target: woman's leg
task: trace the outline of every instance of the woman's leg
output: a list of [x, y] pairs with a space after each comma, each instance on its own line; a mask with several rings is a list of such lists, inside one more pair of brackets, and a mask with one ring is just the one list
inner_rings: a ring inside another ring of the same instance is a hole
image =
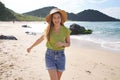
[[58, 78], [58, 80], [60, 80], [61, 76], [62, 76], [62, 72], [61, 72], [57, 70]]
[[62, 74], [63, 73], [57, 70], [48, 70], [50, 77], [51, 80], [60, 80]]
[[57, 70], [53, 70], [49, 69], [48, 72], [49, 72], [50, 80], [59, 80], [58, 77]]

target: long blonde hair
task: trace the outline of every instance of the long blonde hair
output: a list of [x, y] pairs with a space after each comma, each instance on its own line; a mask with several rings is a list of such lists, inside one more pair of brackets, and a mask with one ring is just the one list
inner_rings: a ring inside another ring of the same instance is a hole
[[[50, 34], [54, 26], [54, 24], [52, 20], [53, 17], [53, 13], [51, 16], [51, 19], [49, 23], [48, 24], [47, 28], [46, 29], [46, 33], [45, 34], [48, 41], [50, 40]], [[64, 26], [62, 19], [62, 17], [61, 13], [58, 12], [54, 13], [54, 14], [59, 13], [61, 17], [61, 21], [60, 25]]]

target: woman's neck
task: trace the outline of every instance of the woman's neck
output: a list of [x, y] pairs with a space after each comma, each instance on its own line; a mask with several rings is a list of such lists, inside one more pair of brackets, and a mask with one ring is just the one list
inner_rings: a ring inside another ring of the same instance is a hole
[[58, 30], [59, 29], [61, 25], [55, 25], [54, 28], [56, 30]]
[[59, 34], [61, 25], [56, 26], [56, 24], [53, 28], [53, 31], [57, 34]]

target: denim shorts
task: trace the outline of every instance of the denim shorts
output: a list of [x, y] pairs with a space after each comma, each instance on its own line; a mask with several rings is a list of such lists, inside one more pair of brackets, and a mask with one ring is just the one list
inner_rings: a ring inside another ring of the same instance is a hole
[[45, 56], [46, 67], [48, 71], [50, 69], [55, 69], [62, 72], [65, 70], [65, 57], [64, 50], [55, 50], [47, 49]]

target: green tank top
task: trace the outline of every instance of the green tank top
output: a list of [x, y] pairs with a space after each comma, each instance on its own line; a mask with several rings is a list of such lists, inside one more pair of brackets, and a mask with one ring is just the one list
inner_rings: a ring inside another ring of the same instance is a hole
[[71, 31], [67, 28], [65, 26], [61, 26], [60, 28], [60, 32], [57, 34], [52, 30], [50, 34], [50, 38], [49, 42], [48, 40], [46, 44], [47, 48], [54, 50], [61, 50], [65, 48], [66, 47], [57, 47], [56, 44], [58, 42], [65, 42], [65, 40], [68, 35], [70, 35]]

